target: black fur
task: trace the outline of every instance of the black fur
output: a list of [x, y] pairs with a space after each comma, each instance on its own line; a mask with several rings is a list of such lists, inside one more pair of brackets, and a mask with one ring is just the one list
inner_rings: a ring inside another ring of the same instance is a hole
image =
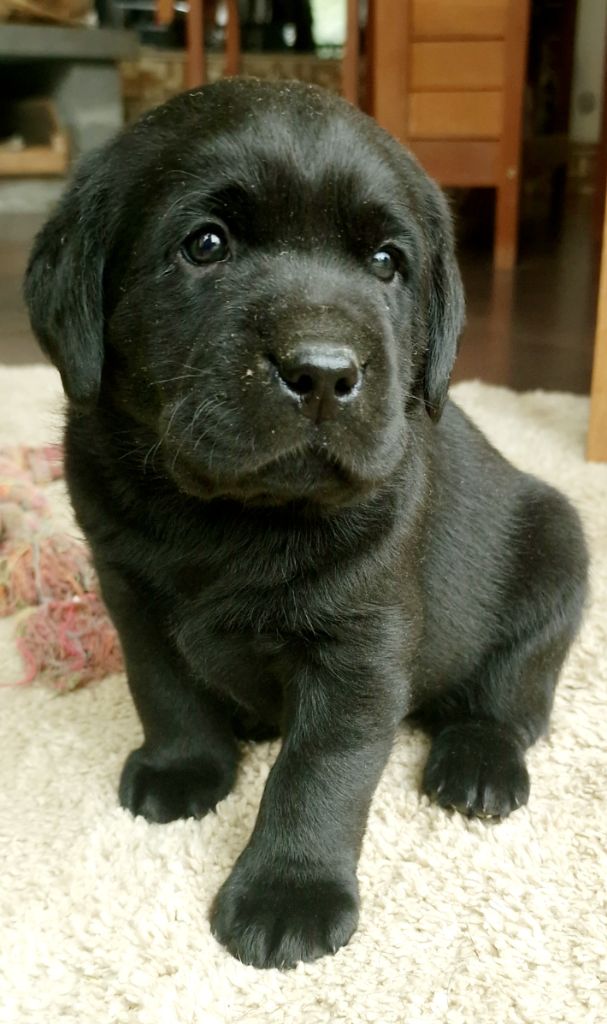
[[[529, 785], [523, 752], [546, 729], [558, 672], [580, 622], [588, 561], [578, 517], [562, 495], [508, 464], [446, 396], [463, 317], [462, 291], [445, 200], [417, 163], [373, 122], [340, 100], [308, 86], [229, 80], [177, 98], [144, 118], [83, 164], [61, 204], [35, 243], [26, 281], [27, 300], [39, 342], [59, 367], [70, 402], [66, 434], [67, 474], [76, 514], [90, 542], [104, 597], [122, 639], [131, 691], [145, 731], [145, 744], [128, 757], [119, 786], [122, 805], [156, 823], [209, 812], [234, 784], [241, 738], [282, 735], [283, 745], [269, 777], [252, 837], [216, 898], [211, 917], [214, 933], [238, 958], [259, 966], [289, 966], [344, 945], [357, 925], [356, 867], [370, 802], [402, 718], [414, 714], [433, 738], [422, 789], [441, 804], [477, 815], [502, 817], [527, 800]], [[312, 416], [305, 373], [290, 384], [284, 367], [303, 346], [313, 359], [346, 352], [359, 382]], [[200, 267], [189, 262], [181, 243], [208, 221], [227, 230], [231, 259]], [[399, 270], [392, 280], [379, 279], [369, 260], [386, 245]]]

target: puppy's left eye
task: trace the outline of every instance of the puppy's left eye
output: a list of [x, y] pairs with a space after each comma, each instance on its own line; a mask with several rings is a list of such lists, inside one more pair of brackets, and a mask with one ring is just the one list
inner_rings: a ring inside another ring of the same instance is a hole
[[188, 262], [198, 266], [207, 265], [227, 260], [230, 255], [230, 247], [226, 231], [219, 225], [209, 223], [187, 237], [182, 244], [181, 251]]
[[396, 254], [387, 248], [382, 248], [374, 253], [370, 261], [371, 270], [379, 279], [388, 282], [394, 278], [398, 268]]

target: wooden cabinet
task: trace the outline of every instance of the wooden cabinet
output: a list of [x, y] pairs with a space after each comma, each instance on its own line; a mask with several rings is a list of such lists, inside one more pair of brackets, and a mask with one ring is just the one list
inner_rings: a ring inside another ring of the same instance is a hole
[[530, 0], [370, 0], [368, 44], [369, 110], [384, 127], [412, 149], [432, 176], [444, 186], [491, 186], [497, 191], [494, 261], [497, 268], [512, 268], [516, 257], [521, 158], [521, 132]]

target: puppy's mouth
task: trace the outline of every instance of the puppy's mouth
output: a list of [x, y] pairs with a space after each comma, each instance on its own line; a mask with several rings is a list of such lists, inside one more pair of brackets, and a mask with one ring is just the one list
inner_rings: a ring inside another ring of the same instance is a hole
[[362, 479], [324, 447], [307, 446], [275, 457], [250, 470], [234, 475], [215, 473], [211, 476], [200, 466], [195, 464], [185, 455], [180, 454], [170, 462], [170, 474], [181, 491], [204, 500], [212, 500], [217, 498], [230, 499], [251, 505], [275, 506], [304, 501], [325, 505], [339, 506], [352, 503], [370, 492], [374, 483]]

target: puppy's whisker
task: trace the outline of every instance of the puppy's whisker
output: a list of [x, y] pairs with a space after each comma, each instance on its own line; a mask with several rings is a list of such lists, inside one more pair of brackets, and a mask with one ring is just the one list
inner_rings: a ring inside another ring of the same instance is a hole
[[226, 400], [211, 397], [201, 401], [193, 416], [189, 426], [189, 431], [192, 434], [197, 421], [203, 413], [209, 414], [217, 411], [227, 405]]
[[169, 435], [175, 418], [179, 410], [182, 406], [189, 396], [184, 394], [177, 402], [174, 406], [161, 440], [166, 441]]
[[144, 474], [147, 470], [148, 461], [151, 455], [152, 461], [152, 467], [155, 467], [155, 459], [157, 454], [160, 449], [162, 443], [160, 439], [152, 445], [151, 445], [146, 454], [143, 463], [143, 468]]
[[425, 399], [420, 396], [404, 390], [400, 393], [402, 393], [403, 398], [407, 400], [416, 401], [420, 404], [425, 405]]
[[183, 444], [183, 437], [175, 452], [172, 460], [171, 467], [171, 471], [174, 471], [177, 460], [182, 448]]
[[118, 456], [117, 461], [123, 461], [132, 456], [138, 454], [140, 450], [139, 447], [135, 446], [125, 451], [122, 455]]
[[172, 377], [159, 380], [155, 383], [161, 384], [165, 384], [172, 383], [176, 381], [188, 379], [194, 379], [202, 377], [206, 375], [204, 371], [200, 371], [199, 373], [190, 373], [179, 375]]
[[[196, 453], [204, 441], [208, 441], [210, 436], [207, 430], [203, 430], [194, 443], [193, 449], [193, 453]], [[213, 460], [216, 449], [221, 441], [217, 438], [208, 453], [207, 456], [210, 469], [212, 466]]]

